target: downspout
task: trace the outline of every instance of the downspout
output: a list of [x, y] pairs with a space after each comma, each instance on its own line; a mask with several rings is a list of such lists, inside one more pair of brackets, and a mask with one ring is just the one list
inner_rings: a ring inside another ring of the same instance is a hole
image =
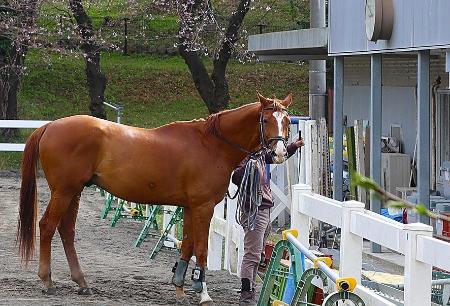
[[431, 130], [431, 189], [436, 190], [437, 181], [436, 176], [437, 170], [436, 166], [437, 154], [437, 136], [436, 123], [437, 117], [436, 119], [437, 109], [437, 92], [441, 84], [441, 78], [439, 75], [432, 86], [432, 90], [431, 92], [432, 96], [431, 107], [431, 125], [432, 123]]
[[[327, 94], [326, 83], [326, 60], [309, 60], [309, 114], [312, 120], [319, 120], [324, 117], [326, 117], [326, 98]], [[326, 27], [326, 0], [315, 0], [310, 2], [310, 28], [322, 28]]]

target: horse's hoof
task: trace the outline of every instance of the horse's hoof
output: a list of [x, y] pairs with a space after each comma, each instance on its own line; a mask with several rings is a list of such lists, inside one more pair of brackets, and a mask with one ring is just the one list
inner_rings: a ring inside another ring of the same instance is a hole
[[190, 303], [187, 295], [182, 296], [178, 297], [177, 297], [176, 301], [176, 305], [181, 305], [179, 306], [184, 305], [182, 306], [187, 305], [191, 305]]
[[42, 292], [44, 295], [55, 295], [56, 293], [56, 288], [54, 287], [50, 287], [45, 289], [43, 289]]
[[92, 295], [92, 292], [90, 288], [79, 288], [77, 292], [79, 294], [77, 295], [82, 295], [87, 296]]

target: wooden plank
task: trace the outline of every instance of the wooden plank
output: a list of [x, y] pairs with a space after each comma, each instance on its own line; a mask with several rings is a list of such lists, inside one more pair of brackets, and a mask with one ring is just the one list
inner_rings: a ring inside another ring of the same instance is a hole
[[313, 175], [312, 172], [312, 126], [314, 121], [310, 120], [306, 122], [305, 127], [305, 134], [304, 132], [305, 138], [304, 163], [305, 173], [305, 184], [311, 186], [312, 186]]
[[[355, 145], [356, 167], [356, 171], [360, 174], [365, 175], [365, 162], [364, 139], [364, 133], [363, 124], [362, 120], [355, 120]], [[365, 189], [358, 187], [357, 192], [357, 200], [361, 202], [366, 204], [367, 197], [367, 193]]]
[[318, 194], [320, 193], [319, 178], [319, 163], [318, 140], [318, 126], [316, 122], [314, 120], [314, 122], [311, 126], [311, 183], [313, 192]]
[[[348, 163], [350, 182], [352, 177], [356, 171], [356, 166], [355, 145], [355, 138], [354, 127], [347, 127], [346, 129], [347, 149], [348, 159]], [[351, 196], [351, 199], [356, 199], [357, 197], [357, 191], [355, 187], [350, 184], [349, 188]]]
[[306, 145], [305, 130], [306, 122], [304, 121], [300, 121], [299, 124], [299, 131], [301, 135], [305, 141], [305, 146], [299, 149], [298, 163], [299, 169], [299, 183], [304, 184], [306, 184], [306, 167], [305, 154], [306, 148], [305, 150]]
[[320, 130], [321, 148], [322, 166], [321, 164], [322, 182], [322, 195], [329, 197], [331, 197], [331, 188], [332, 190], [331, 183], [330, 163], [329, 144], [328, 131], [326, 122], [325, 118], [321, 118], [320, 123]]

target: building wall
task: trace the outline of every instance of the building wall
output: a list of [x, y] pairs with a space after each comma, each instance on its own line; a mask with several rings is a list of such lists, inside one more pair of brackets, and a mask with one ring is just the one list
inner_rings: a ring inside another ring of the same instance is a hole
[[[415, 87], [395, 87], [383, 86], [382, 123], [382, 135], [387, 137], [390, 133], [390, 128], [392, 124], [401, 126], [403, 135], [404, 147], [404, 153], [413, 156], [416, 133], [416, 126], [417, 108], [415, 98]], [[347, 116], [348, 126], [358, 119], [365, 120], [370, 120], [370, 86], [345, 86], [344, 91], [344, 116]]]
[[[417, 119], [417, 106], [415, 94], [417, 67], [416, 58], [411, 56], [384, 56], [383, 61], [382, 126], [382, 132], [383, 136], [388, 136], [390, 132], [390, 128], [392, 124], [399, 125], [402, 127], [404, 146], [404, 153], [409, 154], [412, 158], [416, 141]], [[347, 116], [347, 121], [350, 126], [357, 119], [370, 120], [370, 56], [354, 56], [345, 58], [344, 75], [344, 115]], [[445, 72], [445, 59], [441, 56], [432, 57], [431, 64], [431, 85], [440, 74], [442, 78], [442, 87], [447, 87], [448, 82], [448, 78]]]
[[365, 29], [365, 1], [359, 0], [329, 0], [329, 22], [330, 26], [329, 53], [333, 55], [347, 53], [358, 53], [389, 52], [401, 50], [428, 48], [426, 49], [441, 48], [446, 48], [450, 46], [450, 20], [449, 16], [450, 8], [450, 0], [393, 0], [394, 8], [394, 23], [392, 36], [389, 41], [385, 41], [381, 40], [375, 43], [367, 40]]

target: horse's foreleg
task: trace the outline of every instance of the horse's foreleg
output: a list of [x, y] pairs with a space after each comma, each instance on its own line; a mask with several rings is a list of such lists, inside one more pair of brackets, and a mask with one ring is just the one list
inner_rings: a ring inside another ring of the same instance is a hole
[[40, 233], [40, 245], [39, 268], [38, 275], [44, 283], [44, 288], [43, 293], [50, 294], [54, 294], [55, 291], [51, 277], [51, 242], [57, 227], [62, 217], [67, 211], [73, 196], [73, 194], [60, 194], [53, 192], [48, 206], [44, 214], [39, 223]]
[[172, 282], [176, 288], [176, 295], [178, 300], [186, 299], [186, 296], [184, 292], [184, 284], [186, 272], [191, 258], [193, 254], [194, 244], [192, 229], [192, 219], [191, 212], [190, 208], [184, 208], [183, 223], [183, 236], [181, 248], [181, 258], [176, 264], [173, 270], [174, 274], [172, 278]]
[[212, 301], [207, 292], [207, 288], [205, 278], [206, 267], [207, 263], [208, 241], [210, 221], [214, 211], [214, 205], [207, 205], [194, 209], [192, 219], [193, 224], [196, 224], [196, 229], [194, 233], [194, 250], [196, 258], [196, 266], [192, 273], [192, 284], [194, 291], [200, 294], [200, 305], [206, 305], [212, 302]]
[[58, 229], [64, 248], [70, 270], [72, 280], [78, 284], [79, 286], [78, 294], [85, 295], [90, 295], [91, 291], [88, 286], [83, 273], [80, 266], [74, 244], [75, 230], [75, 226], [79, 207], [80, 193], [73, 198], [69, 208], [67, 212], [63, 217], [58, 227]]

